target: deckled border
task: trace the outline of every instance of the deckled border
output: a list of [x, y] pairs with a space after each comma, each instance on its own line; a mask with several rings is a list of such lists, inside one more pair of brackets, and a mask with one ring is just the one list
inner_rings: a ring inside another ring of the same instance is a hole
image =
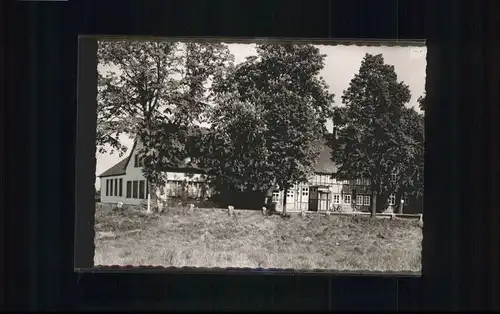
[[326, 269], [292, 269], [270, 268], [229, 268], [179, 267], [170, 267], [147, 265], [136, 266], [132, 265], [94, 265], [95, 241], [95, 190], [94, 186], [95, 178], [96, 159], [95, 155], [96, 151], [95, 143], [97, 115], [96, 111], [97, 87], [97, 40], [124, 40], [206, 42], [240, 43], [244, 44], [255, 43], [304, 43], [335, 46], [340, 45], [373, 46], [426, 47], [425, 40], [395, 40], [339, 39], [271, 38], [237, 38], [215, 37], [175, 37], [133, 36], [83, 35], [78, 38], [77, 123], [76, 156], [76, 179], [75, 186], [76, 198], [74, 268], [77, 273], [109, 273], [124, 272], [187, 274], [222, 274], [277, 275], [304, 274], [351, 276], [400, 277], [420, 277], [422, 272], [368, 271], [358, 271]]

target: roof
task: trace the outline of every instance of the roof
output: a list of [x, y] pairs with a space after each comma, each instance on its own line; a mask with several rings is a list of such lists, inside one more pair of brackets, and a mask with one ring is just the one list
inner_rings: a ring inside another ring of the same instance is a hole
[[[135, 140], [131, 150], [127, 157], [120, 161], [116, 164], [97, 177], [102, 177], [117, 176], [126, 174], [126, 170], [128, 163], [131, 158], [137, 144], [137, 140]], [[180, 164], [177, 168], [173, 167], [169, 167], [168, 170], [172, 171], [193, 172], [203, 172], [203, 170], [198, 168], [193, 163], [191, 166], [184, 164]], [[202, 127], [191, 127], [188, 131], [188, 136], [194, 136], [198, 134], [205, 134], [209, 132], [209, 129]]]
[[[334, 173], [337, 171], [338, 167], [331, 159], [332, 150], [327, 144], [326, 140], [318, 140], [315, 144], [322, 147], [316, 163], [313, 170], [317, 173]], [[117, 176], [126, 174], [126, 168], [134, 150], [136, 146], [136, 142], [135, 141], [129, 156], [128, 156], [101, 174], [99, 177]], [[180, 165], [176, 168], [169, 167], [168, 170], [172, 171], [193, 172], [203, 172], [203, 169], [198, 168], [194, 162], [189, 165], [184, 164]], [[198, 129], [203, 133], [206, 133], [209, 129], [203, 128]]]
[[317, 145], [322, 147], [322, 149], [317, 159], [317, 161], [314, 167], [314, 171], [318, 173], [334, 173], [338, 170], [338, 166], [331, 160], [331, 156], [332, 150], [327, 144], [326, 141], [321, 140], [317, 140]]
[[99, 177], [103, 177], [116, 176], [122, 175], [126, 174], [126, 173], [125, 169], [128, 162], [129, 157], [123, 159], [113, 166], [107, 170], [102, 173]]

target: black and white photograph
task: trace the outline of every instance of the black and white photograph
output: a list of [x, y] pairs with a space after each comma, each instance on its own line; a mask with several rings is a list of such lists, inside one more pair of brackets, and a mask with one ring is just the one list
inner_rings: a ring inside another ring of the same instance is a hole
[[309, 41], [202, 39], [177, 40], [109, 39], [97, 41], [97, 102], [94, 265], [276, 269], [312, 270], [420, 272], [423, 222], [424, 134], [426, 47], [423, 41], [401, 45], [377, 43], [347, 44]]

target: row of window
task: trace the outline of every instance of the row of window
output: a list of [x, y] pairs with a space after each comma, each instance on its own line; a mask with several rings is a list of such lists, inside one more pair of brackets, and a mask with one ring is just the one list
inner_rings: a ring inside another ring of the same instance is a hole
[[121, 179], [115, 178], [117, 179], [106, 179], [106, 187], [105, 196], [123, 196], [123, 179], [119, 178]]
[[146, 199], [149, 192], [149, 187], [145, 180], [134, 180], [132, 181], [127, 181], [126, 184], [126, 198], [139, 199]]
[[[338, 183], [336, 184], [347, 184], [351, 183], [351, 181], [346, 180], [342, 181], [339, 181], [331, 177], [331, 175], [316, 175], [314, 179], [311, 181], [314, 181], [313, 184], [324, 184], [326, 185]], [[366, 186], [370, 185], [370, 180], [366, 178], [364, 179], [358, 179], [354, 180], [353, 179], [352, 184], [357, 185], [361, 185]]]
[[[188, 197], [195, 198], [201, 198], [205, 192], [204, 184], [200, 182], [169, 181], [166, 185], [166, 192], [169, 197], [179, 197], [183, 195], [184, 191], [186, 191]], [[145, 180], [126, 181], [126, 198], [139, 199], [146, 199], [149, 190]], [[123, 179], [106, 179], [106, 196], [112, 196], [123, 197]]]
[[[367, 206], [370, 205], [371, 201], [371, 196], [367, 195], [357, 195], [356, 198], [356, 205], [363, 205]], [[347, 195], [344, 195], [343, 203], [346, 204], [351, 204], [352, 202], [352, 196], [349, 194], [345, 194]], [[340, 194], [334, 194], [333, 197], [333, 203], [335, 204], [339, 204], [341, 203], [340, 198]]]
[[[148, 193], [148, 186], [145, 180], [136, 180], [132, 181], [126, 181], [126, 198], [145, 199]], [[105, 196], [110, 196], [123, 197], [123, 179], [114, 178], [116, 179], [106, 179], [106, 187]]]
[[[367, 206], [371, 204], [371, 195], [356, 195], [356, 205], [362, 205]], [[352, 204], [352, 195], [346, 193], [343, 197], [343, 204]], [[341, 204], [341, 194], [333, 194], [333, 204]], [[394, 194], [389, 196], [388, 203], [390, 206], [394, 206], [396, 203], [396, 197]], [[279, 192], [273, 192], [272, 198], [275, 203], [279, 200]], [[302, 188], [302, 195], [307, 197], [308, 188]], [[287, 191], [287, 198], [293, 198], [293, 191]], [[409, 203], [406, 198], [403, 203]], [[326, 198], [326, 194], [321, 194], [325, 195]]]
[[199, 198], [203, 197], [207, 190], [203, 182], [186, 182], [178, 180], [176, 181], [168, 181], [166, 185], [166, 192], [169, 197], [178, 197], [183, 196], [185, 192], [189, 198]]

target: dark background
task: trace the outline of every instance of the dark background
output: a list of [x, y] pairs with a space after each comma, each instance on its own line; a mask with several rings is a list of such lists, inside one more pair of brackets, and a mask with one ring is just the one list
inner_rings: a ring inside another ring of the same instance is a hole
[[[391, 0], [369, 1], [237, 1], [67, 1], [23, 1], [1, 3], [6, 9], [0, 18], [8, 27], [5, 49], [7, 71], [0, 71], [5, 77], [5, 115], [0, 114], [2, 130], [3, 164], [8, 175], [4, 198], [6, 211], [0, 256], [4, 257], [1, 300], [6, 309], [33, 310], [124, 309], [205, 310], [339, 310], [499, 309], [500, 221], [497, 198], [499, 172], [498, 161], [498, 63], [499, 48], [495, 41], [499, 8], [495, 1], [402, 1]], [[78, 34], [114, 35], [281, 37], [412, 39], [428, 39], [427, 97], [429, 104], [426, 116], [425, 222], [423, 260], [423, 277], [395, 277], [390, 275], [290, 274], [260, 275], [218, 273], [206, 274], [184, 273], [75, 273], [73, 267], [75, 212], [75, 154]]]

